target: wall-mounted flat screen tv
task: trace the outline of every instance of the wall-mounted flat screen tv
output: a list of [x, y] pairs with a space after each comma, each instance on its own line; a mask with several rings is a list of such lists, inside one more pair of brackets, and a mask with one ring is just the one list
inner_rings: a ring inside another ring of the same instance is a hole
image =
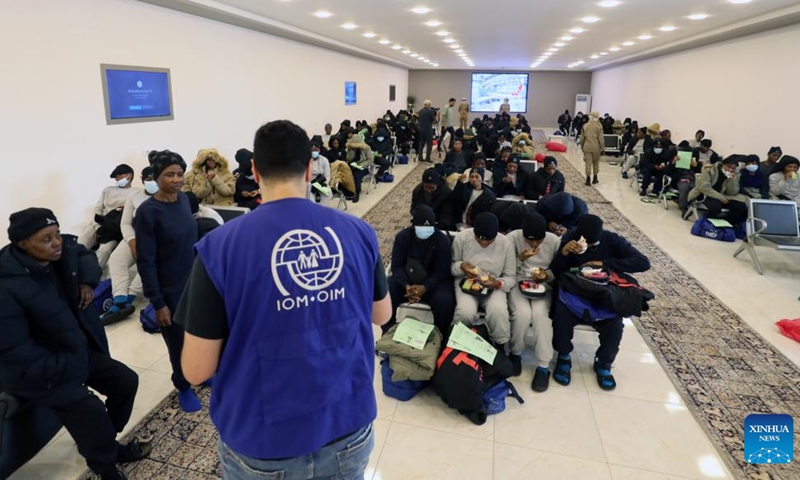
[[356, 82], [348, 81], [345, 84], [345, 105], [355, 105], [357, 102], [357, 86]]
[[111, 125], [115, 124], [169, 120], [174, 120], [170, 73], [170, 69], [119, 65], [101, 64], [101, 70], [106, 119], [107, 124]]
[[481, 113], [497, 113], [504, 99], [508, 98], [511, 112], [520, 113], [525, 113], [527, 109], [528, 83], [529, 75], [525, 73], [473, 73], [471, 81], [471, 102], [470, 107], [472, 112]]

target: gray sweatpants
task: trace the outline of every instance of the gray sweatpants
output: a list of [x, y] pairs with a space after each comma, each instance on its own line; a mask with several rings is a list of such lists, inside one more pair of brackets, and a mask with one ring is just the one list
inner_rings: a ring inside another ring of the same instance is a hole
[[492, 340], [498, 344], [507, 344], [510, 340], [510, 324], [507, 294], [500, 290], [496, 290], [489, 296], [481, 299], [463, 292], [456, 281], [455, 289], [456, 305], [454, 316], [454, 322], [461, 322], [468, 326], [474, 325], [478, 319], [478, 308], [482, 307], [486, 315], [485, 322]]
[[112, 281], [112, 291], [114, 296], [141, 295], [143, 291], [142, 283], [137, 271], [136, 262], [131, 251], [129, 244], [123, 241], [115, 248], [108, 261], [109, 270], [109, 274]]
[[510, 293], [515, 318], [511, 323], [512, 328], [511, 339], [511, 353], [519, 355], [524, 350], [525, 344], [524, 339], [529, 327], [533, 326], [534, 340], [534, 351], [537, 361], [537, 366], [549, 368], [549, 364], [555, 353], [552, 345], [553, 333], [553, 326], [549, 314], [552, 298], [550, 294], [540, 299], [529, 299], [521, 294], [517, 286]]

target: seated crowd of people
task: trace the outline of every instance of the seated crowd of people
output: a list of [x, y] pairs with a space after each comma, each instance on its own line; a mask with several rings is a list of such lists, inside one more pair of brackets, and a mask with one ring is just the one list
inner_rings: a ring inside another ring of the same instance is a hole
[[[200, 411], [201, 403], [181, 370], [184, 328], [173, 321], [195, 258], [193, 248], [201, 237], [225, 222], [215, 209], [234, 206], [254, 209], [271, 198], [252, 163], [253, 153], [243, 148], [235, 152], [235, 170], [220, 150], [205, 148], [189, 163], [171, 150], [149, 152], [149, 165], [137, 175], [143, 188], [134, 187], [136, 171], [121, 163], [109, 174], [114, 184], [103, 189], [90, 220], [78, 238], [61, 233], [53, 211], [33, 208], [12, 214], [9, 230], [10, 246], [0, 251], [0, 267], [11, 275], [26, 268], [39, 287], [18, 286], [6, 275], [0, 275], [0, 285], [15, 294], [3, 296], [3, 329], [13, 333], [0, 341], [0, 364], [3, 382], [28, 376], [28, 364], [36, 365], [38, 378], [24, 380], [36, 386], [21, 390], [26, 396], [54, 409], [77, 443], [90, 468], [104, 479], [125, 478], [114, 464], [139, 460], [150, 454], [151, 444], [137, 440], [121, 446], [115, 439], [130, 417], [138, 383], [135, 372], [110, 357], [103, 327], [131, 316], [138, 294], [148, 299], [167, 348], [180, 407], [187, 412]], [[412, 224], [399, 232], [394, 241], [388, 287], [392, 305], [392, 321], [383, 327], [385, 333], [397, 321], [396, 312], [402, 303], [423, 303], [429, 305], [437, 328], [445, 339], [458, 322], [470, 326], [484, 323], [497, 350], [509, 356], [515, 376], [521, 374], [525, 336], [533, 336], [535, 362], [532, 390], [544, 393], [551, 377], [561, 385], [570, 385], [572, 340], [576, 324], [589, 324], [601, 334], [594, 364], [598, 385], [607, 391], [617, 387], [611, 371], [623, 333], [623, 318], [643, 309], [644, 297], [632, 309], [599, 304], [573, 285], [575, 276], [615, 278], [649, 270], [649, 260], [622, 236], [604, 229], [602, 219], [590, 213], [587, 202], [566, 191], [566, 181], [553, 155], [536, 165], [531, 130], [523, 116], [513, 117], [507, 112], [474, 120], [467, 129], [445, 129], [438, 142], [445, 156], [425, 170], [411, 197]], [[388, 112], [374, 123], [342, 121], [336, 134], [328, 123], [323, 134], [312, 136], [308, 153], [311, 170], [307, 198], [314, 202], [337, 193], [358, 202], [362, 181], [370, 174], [378, 181], [390, 181], [395, 157], [416, 151], [418, 161], [425, 161], [424, 144], [434, 131], [419, 131], [423, 113]], [[696, 189], [723, 187], [722, 195], [733, 195], [727, 179], [733, 178], [747, 195], [764, 194], [763, 181], [770, 183], [770, 192], [797, 199], [796, 158], [770, 154], [772, 175], [765, 177], [758, 162], [746, 159], [745, 175], [731, 170], [729, 159], [720, 160], [701, 139], [694, 164], [702, 174]], [[92, 289], [108, 265], [114, 304], [101, 318], [91, 307]], [[642, 152], [672, 161], [669, 135], [641, 137], [650, 139]], [[66, 350], [47, 339], [56, 328], [72, 334]], [[36, 298], [54, 306], [29, 311], [30, 293], [38, 288], [48, 297]], [[489, 293], [478, 298], [463, 287], [466, 280]], [[63, 374], [68, 381], [49, 392], [52, 378]], [[88, 384], [109, 398], [104, 404], [85, 388]], [[11, 327], [35, 321], [44, 331]], [[538, 291], [535, 297], [526, 294], [523, 283]], [[716, 175], [702, 176], [708, 168], [716, 169]], [[52, 317], [59, 320], [52, 328], [45, 325]]]

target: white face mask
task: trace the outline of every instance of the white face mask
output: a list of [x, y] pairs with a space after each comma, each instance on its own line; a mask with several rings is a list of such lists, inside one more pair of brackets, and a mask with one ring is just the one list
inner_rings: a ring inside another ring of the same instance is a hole
[[522, 140], [518, 142], [520, 146], [525, 146], [526, 144], [527, 143], [523, 140]]
[[758, 165], [748, 165], [745, 167], [748, 172], [754, 172], [758, 171], [759, 167]]
[[311, 154], [312, 159], [316, 159], [318, 158], [320, 154], [319, 151], [312, 151]]
[[379, 136], [380, 137], [376, 137], [379, 142], [383, 142], [385, 137]]
[[655, 154], [660, 154], [664, 151], [663, 150], [662, 148], [654, 148], [654, 150], [653, 150]]
[[117, 186], [121, 188], [122, 188], [126, 187], [129, 183], [131, 181], [127, 178], [129, 177], [126, 177], [116, 181]]
[[143, 181], [145, 190], [148, 194], [153, 195], [158, 192], [159, 188], [157, 182], [153, 180]]

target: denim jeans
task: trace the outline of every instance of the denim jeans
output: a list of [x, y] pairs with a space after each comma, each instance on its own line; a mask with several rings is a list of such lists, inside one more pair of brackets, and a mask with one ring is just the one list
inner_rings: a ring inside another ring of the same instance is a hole
[[251, 458], [234, 452], [220, 440], [219, 453], [223, 480], [298, 480], [319, 479], [342, 480], [362, 480], [374, 445], [373, 425], [371, 424], [347, 437], [323, 448], [314, 453], [298, 457], [274, 461]]

